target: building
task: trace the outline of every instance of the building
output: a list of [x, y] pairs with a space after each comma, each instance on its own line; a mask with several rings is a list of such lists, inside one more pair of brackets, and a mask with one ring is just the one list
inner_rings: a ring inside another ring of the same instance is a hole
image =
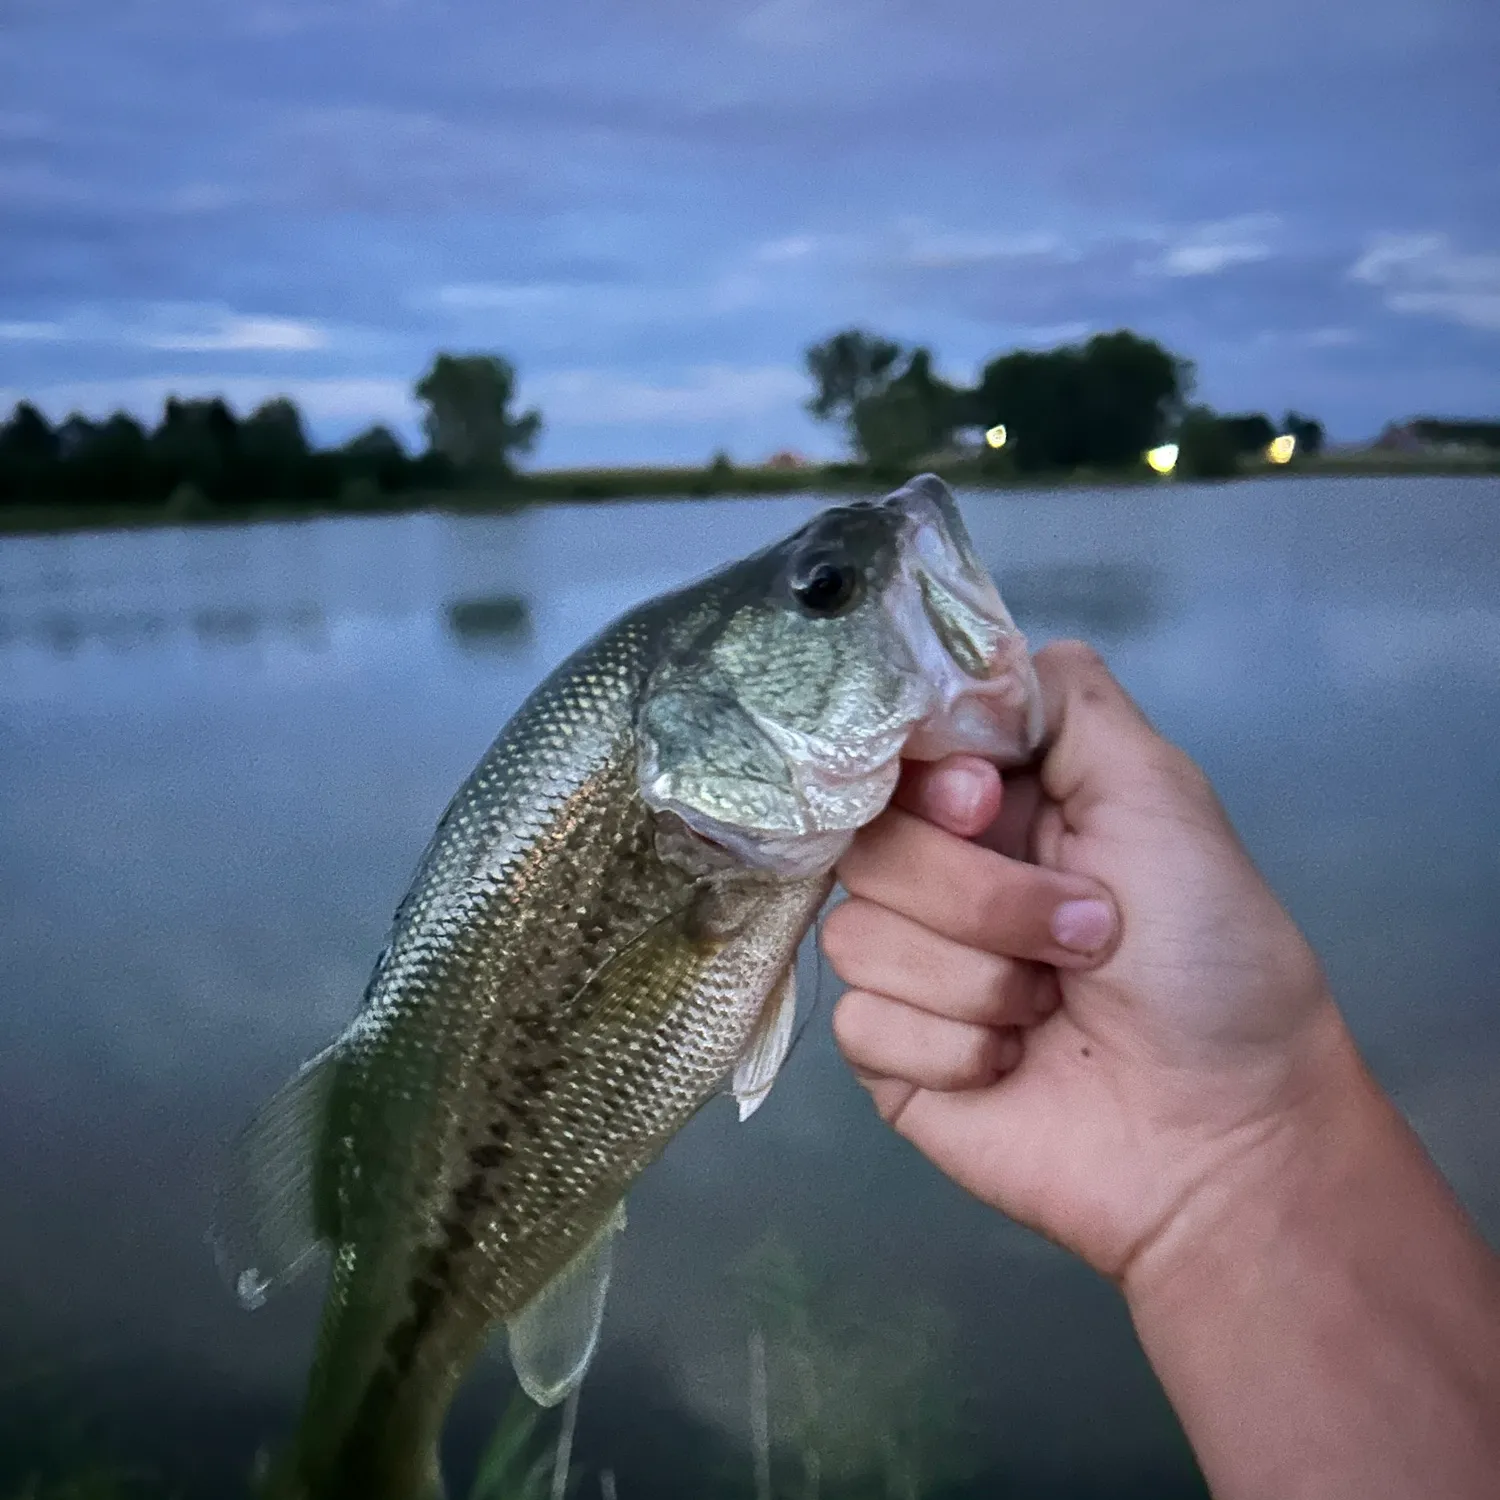
[[1374, 444], [1376, 448], [1417, 454], [1454, 456], [1481, 455], [1500, 452], [1500, 421], [1419, 417], [1400, 423], [1389, 423]]

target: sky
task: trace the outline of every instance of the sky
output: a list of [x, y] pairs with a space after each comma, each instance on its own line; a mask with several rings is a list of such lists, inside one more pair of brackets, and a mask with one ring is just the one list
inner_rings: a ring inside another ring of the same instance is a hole
[[418, 440], [411, 387], [436, 350], [501, 352], [547, 423], [534, 463], [703, 462], [718, 448], [751, 462], [782, 446], [831, 456], [842, 436], [806, 417], [805, 346], [849, 324], [930, 346], [948, 377], [968, 381], [992, 354], [1128, 325], [1195, 361], [1201, 398], [1226, 409], [1309, 410], [1340, 440], [1368, 439], [1390, 418], [1500, 412], [1500, 7], [1491, 0], [1048, 0], [551, 0], [0, 0], [0, 408], [28, 396], [54, 416], [124, 407], [152, 417], [166, 394], [225, 394], [239, 410], [284, 391], [327, 441], [379, 420]]

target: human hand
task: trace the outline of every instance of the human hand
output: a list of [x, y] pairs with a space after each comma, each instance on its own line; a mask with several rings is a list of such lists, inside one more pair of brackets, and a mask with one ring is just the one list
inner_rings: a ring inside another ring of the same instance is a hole
[[849, 897], [824, 923], [823, 949], [848, 986], [833, 1018], [838, 1042], [888, 1122], [973, 1194], [1074, 1250], [1101, 1272], [1126, 1284], [1142, 1259], [1294, 1156], [1327, 1100], [1359, 1065], [1314, 955], [1245, 853], [1205, 778], [1188, 757], [1157, 735], [1091, 649], [1072, 641], [1040, 651], [1035, 661], [1047, 708], [1049, 747], [1037, 770], [1005, 776], [970, 756], [906, 770], [895, 806], [860, 834], [838, 870]]

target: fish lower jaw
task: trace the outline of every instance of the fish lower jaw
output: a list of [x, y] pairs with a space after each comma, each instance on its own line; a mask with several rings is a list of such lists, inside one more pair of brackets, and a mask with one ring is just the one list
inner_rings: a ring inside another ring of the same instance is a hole
[[1023, 640], [1017, 635], [1010, 660], [987, 681], [966, 680], [955, 694], [943, 694], [938, 706], [913, 728], [901, 752], [904, 760], [931, 762], [959, 753], [974, 754], [1002, 766], [1020, 764], [1030, 759], [1043, 739], [1045, 723], [1040, 688]]

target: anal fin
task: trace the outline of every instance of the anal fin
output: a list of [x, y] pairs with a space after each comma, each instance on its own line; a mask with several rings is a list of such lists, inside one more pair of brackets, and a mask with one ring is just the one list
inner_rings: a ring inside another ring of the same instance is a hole
[[566, 1398], [581, 1382], [597, 1346], [611, 1271], [614, 1238], [626, 1225], [623, 1201], [600, 1229], [536, 1297], [508, 1321], [510, 1358], [524, 1391], [541, 1406], [553, 1406]]
[[738, 1102], [740, 1122], [747, 1120], [766, 1098], [788, 1054], [794, 1035], [796, 1007], [796, 960], [794, 955], [766, 1001], [749, 1040], [735, 1067], [731, 1087]]

